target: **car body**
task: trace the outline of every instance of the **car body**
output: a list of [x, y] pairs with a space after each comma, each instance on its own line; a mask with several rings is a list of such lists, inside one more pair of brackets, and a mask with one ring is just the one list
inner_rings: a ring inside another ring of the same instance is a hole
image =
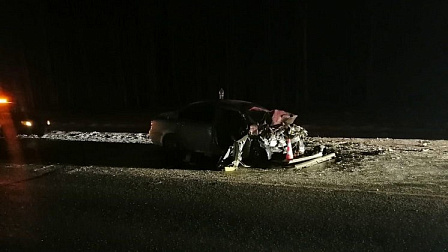
[[[203, 154], [210, 157], [217, 156], [223, 156], [229, 148], [238, 140], [248, 135], [255, 136], [268, 154], [272, 154], [272, 152], [284, 152], [287, 145], [285, 135], [274, 134], [277, 130], [281, 128], [281, 132], [286, 132], [283, 126], [290, 125], [294, 122], [296, 115], [280, 110], [270, 110], [249, 101], [233, 100], [220, 99], [220, 100], [201, 101], [192, 103], [178, 110], [161, 114], [155, 117], [151, 122], [151, 127], [149, 132], [149, 136], [154, 144], [173, 149], [190, 151]], [[296, 139], [295, 143], [302, 139]]]
[[152, 120], [149, 135], [154, 144], [171, 148], [181, 148], [189, 151], [201, 153], [210, 156], [219, 154], [226, 150], [232, 143], [243, 135], [251, 119], [248, 114], [249, 109], [257, 105], [250, 102], [234, 100], [217, 100], [215, 101], [201, 101], [190, 104], [179, 110], [160, 114]]
[[41, 116], [36, 113], [32, 113], [21, 108], [8, 96], [0, 94], [0, 128], [2, 133], [6, 132], [4, 131], [13, 132], [18, 134], [37, 135], [43, 135], [47, 131], [50, 124], [50, 120]]

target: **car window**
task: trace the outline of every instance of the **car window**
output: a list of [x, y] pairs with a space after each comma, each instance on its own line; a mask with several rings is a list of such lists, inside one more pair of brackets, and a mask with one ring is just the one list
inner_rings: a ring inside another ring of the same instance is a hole
[[236, 140], [240, 139], [245, 132], [245, 130], [247, 127], [246, 121], [245, 121], [243, 116], [238, 112], [233, 110], [225, 109], [221, 109], [220, 108], [215, 127], [217, 136], [218, 143], [221, 147], [225, 148], [231, 145]]
[[213, 122], [215, 115], [215, 109], [213, 105], [208, 103], [200, 103], [198, 104], [194, 104], [190, 105], [179, 112], [179, 119], [184, 120], [202, 122], [209, 123]]
[[225, 109], [221, 109], [219, 114], [221, 119], [224, 123], [229, 125], [233, 127], [240, 127], [245, 124], [245, 122], [243, 116], [238, 112], [233, 110]]

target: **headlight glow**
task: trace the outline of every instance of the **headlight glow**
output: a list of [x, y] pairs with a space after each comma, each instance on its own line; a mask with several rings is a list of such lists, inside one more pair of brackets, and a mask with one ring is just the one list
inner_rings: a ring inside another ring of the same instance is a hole
[[33, 122], [31, 121], [21, 121], [21, 124], [28, 127], [32, 127], [33, 126]]
[[9, 102], [7, 98], [0, 98], [0, 104], [10, 103]]
[[49, 127], [51, 124], [50, 120], [47, 120], [46, 122]]

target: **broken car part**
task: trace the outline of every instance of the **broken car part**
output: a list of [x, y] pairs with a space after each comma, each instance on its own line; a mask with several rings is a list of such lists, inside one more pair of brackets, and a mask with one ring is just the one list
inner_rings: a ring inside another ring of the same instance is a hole
[[319, 157], [309, 161], [298, 164], [297, 164], [291, 169], [300, 169], [312, 166], [323, 162], [328, 161], [336, 157], [336, 155], [335, 153], [331, 153], [331, 154], [326, 155], [322, 157]]

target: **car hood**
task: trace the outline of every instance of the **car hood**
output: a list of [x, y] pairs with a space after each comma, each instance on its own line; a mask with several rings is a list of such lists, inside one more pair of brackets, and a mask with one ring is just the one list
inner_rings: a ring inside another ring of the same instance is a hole
[[276, 109], [272, 110], [268, 110], [264, 108], [258, 107], [253, 107], [249, 109], [248, 114], [251, 119], [252, 123], [261, 124], [266, 124], [272, 126], [280, 125], [285, 124], [290, 125], [288, 124], [293, 124], [295, 120], [298, 117], [295, 114], [281, 110]]

